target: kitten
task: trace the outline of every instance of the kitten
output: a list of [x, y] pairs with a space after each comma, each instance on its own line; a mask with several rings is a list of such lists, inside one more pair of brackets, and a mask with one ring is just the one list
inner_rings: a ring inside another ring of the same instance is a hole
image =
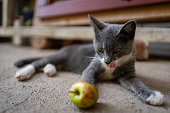
[[159, 91], [155, 91], [150, 89], [143, 84], [135, 75], [135, 60], [136, 60], [135, 56], [136, 52], [134, 43], [134, 39], [136, 27], [136, 22], [133, 20], [131, 20], [126, 23], [122, 25], [118, 24], [108, 24], [98, 20], [93, 17], [89, 15], [91, 23], [92, 28], [93, 27], [95, 35], [93, 42], [93, 44], [75, 45], [63, 47], [63, 48], [56, 52], [56, 54], [42, 58], [29, 59], [21, 60], [15, 63], [16, 66], [21, 67], [26, 64], [30, 64], [18, 71], [15, 76], [19, 80], [23, 80], [28, 79], [35, 73], [42, 70], [49, 76], [52, 76], [56, 74], [57, 70], [55, 69], [60, 69], [80, 74], [82, 74], [81, 79], [83, 81], [90, 83], [94, 85], [97, 81], [102, 80], [114, 80], [116, 81], [125, 88], [133, 92], [144, 102], [153, 105], [161, 105], [163, 102], [163, 95]]

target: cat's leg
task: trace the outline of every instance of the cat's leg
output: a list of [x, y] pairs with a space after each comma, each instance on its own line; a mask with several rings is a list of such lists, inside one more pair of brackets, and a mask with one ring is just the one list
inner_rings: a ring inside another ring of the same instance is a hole
[[47, 64], [43, 69], [43, 71], [46, 75], [50, 77], [55, 75], [57, 72], [55, 65], [51, 64]]
[[162, 94], [158, 91], [152, 90], [145, 86], [142, 82], [142, 81], [135, 77], [135, 73], [130, 73], [124, 76], [120, 76], [122, 77], [118, 78], [119, 83], [124, 87], [129, 90], [133, 91], [142, 101], [151, 105], [162, 105], [163, 103], [164, 98], [163, 94]]
[[33, 65], [31, 65], [31, 64], [23, 68], [16, 72], [15, 77], [19, 80], [25, 80], [30, 78], [36, 71]]
[[103, 71], [103, 69], [101, 65], [101, 62], [97, 60], [93, 60], [83, 72], [82, 75], [81, 80], [89, 83], [93, 85], [95, 85], [96, 80], [98, 75]]
[[[31, 78], [33, 74], [39, 71], [48, 64], [58, 65], [59, 64], [64, 63], [67, 58], [67, 51], [64, 49], [60, 49], [62, 50], [59, 50], [56, 54], [49, 56], [43, 58], [36, 61], [35, 61], [27, 66], [23, 68], [16, 72], [16, 73], [15, 77], [19, 80], [25, 80]], [[49, 67], [54, 67], [52, 66], [46, 66]]]
[[24, 65], [29, 64], [37, 60], [41, 59], [41, 57], [37, 57], [39, 58], [29, 58], [20, 60], [16, 62], [15, 61], [15, 66], [19, 67], [23, 67]]

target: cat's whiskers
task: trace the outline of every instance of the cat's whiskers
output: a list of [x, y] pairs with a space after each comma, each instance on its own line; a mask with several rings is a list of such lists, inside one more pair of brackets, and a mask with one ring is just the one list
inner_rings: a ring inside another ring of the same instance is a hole
[[93, 57], [87, 57], [93, 60], [100, 60], [100, 58], [95, 56]]

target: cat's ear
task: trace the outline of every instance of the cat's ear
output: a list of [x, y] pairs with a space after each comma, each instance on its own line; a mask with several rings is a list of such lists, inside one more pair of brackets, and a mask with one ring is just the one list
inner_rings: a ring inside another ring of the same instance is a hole
[[135, 20], [131, 20], [127, 22], [123, 25], [123, 26], [120, 32], [121, 33], [122, 33], [129, 36], [129, 38], [134, 38], [136, 27], [136, 21]]
[[95, 33], [98, 33], [103, 30], [106, 26], [107, 25], [103, 22], [98, 20], [97, 19], [90, 15], [87, 16], [89, 17], [91, 26], [94, 28]]

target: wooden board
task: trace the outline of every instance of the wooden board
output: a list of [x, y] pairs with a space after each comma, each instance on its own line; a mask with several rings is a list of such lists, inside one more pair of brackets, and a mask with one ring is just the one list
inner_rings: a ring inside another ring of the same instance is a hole
[[[0, 28], [0, 36], [7, 36], [7, 37], [11, 36], [15, 36], [15, 35], [23, 37], [39, 37], [56, 39], [69, 40], [77, 40], [92, 41], [94, 36], [93, 30], [89, 27], [21, 27], [17, 28], [9, 27], [7, 28]], [[170, 42], [170, 37], [169, 39], [170, 33], [170, 29], [168, 28], [137, 28], [136, 32], [135, 39], [150, 42]]]
[[[152, 22], [169, 21], [170, 19], [170, 3], [168, 3], [166, 4], [152, 5], [140, 7], [126, 8], [114, 10], [102, 11], [90, 13], [93, 16], [105, 22], [114, 23], [121, 23], [127, 21], [131, 19], [135, 19], [138, 22]], [[34, 20], [34, 25], [49, 25], [54, 26], [59, 25], [63, 26], [68, 25], [89, 25], [89, 20], [87, 15], [88, 15], [87, 13], [83, 13], [83, 14], [74, 15], [57, 17], [56, 18], [42, 19], [36, 17]]]
[[2, 15], [3, 13], [2, 18], [2, 26], [5, 27], [13, 25], [14, 15], [14, 10], [13, 9], [15, 8], [14, 3], [15, 5], [15, 0], [2, 0], [2, 6], [3, 4], [2, 11]]
[[48, 1], [50, 0], [39, 0], [38, 7], [36, 12], [36, 16], [40, 18], [58, 17], [61, 16], [77, 14], [85, 13], [89, 13], [99, 11], [110, 10], [124, 8], [136, 7], [138, 6], [151, 5], [161, 3], [165, 3], [170, 2], [169, 0], [76, 0], [58, 1], [54, 3], [50, 4], [48, 4]]
[[19, 35], [24, 37], [25, 36], [30, 37], [34, 36], [35, 38], [37, 35], [38, 39], [39, 37], [43, 37], [57, 39], [69, 40], [73, 39], [82, 40], [92, 40], [93, 34], [93, 30], [88, 27], [19, 27], [17, 28], [10, 27], [6, 28], [0, 28], [0, 36], [10, 36]]

